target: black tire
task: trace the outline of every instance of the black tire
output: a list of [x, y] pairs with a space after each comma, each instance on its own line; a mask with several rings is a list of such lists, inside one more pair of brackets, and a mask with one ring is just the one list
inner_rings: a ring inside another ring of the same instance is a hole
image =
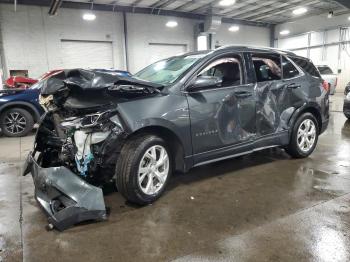
[[[3, 112], [0, 116], [0, 127], [2, 132], [5, 136], [12, 137], [21, 137], [26, 135], [32, 130], [34, 125], [34, 121], [33, 117], [27, 110], [20, 108], [12, 108]], [[21, 128], [15, 128], [11, 131], [10, 127], [7, 123], [11, 114], [14, 115], [18, 115], [18, 119], [24, 119], [24, 121], [21, 121], [20, 123]]]
[[[139, 135], [126, 142], [121, 151], [116, 168], [116, 185], [118, 190], [129, 202], [141, 205], [146, 205], [151, 203], [158, 199], [163, 193], [172, 171], [172, 159], [171, 152], [163, 139], [154, 135]], [[162, 187], [154, 194], [145, 194], [142, 190], [138, 182], [139, 166], [146, 151], [156, 145], [162, 146], [165, 149], [169, 159], [168, 170], [168, 174]]]
[[[286, 152], [290, 155], [295, 158], [304, 158], [309, 156], [314, 150], [317, 144], [319, 133], [319, 128], [318, 123], [315, 117], [310, 113], [303, 113], [297, 120], [294, 124], [293, 129], [292, 127], [292, 132], [289, 145], [285, 148]], [[297, 136], [300, 125], [307, 119], [311, 120], [314, 124], [316, 129], [315, 138], [314, 142], [312, 146], [309, 150], [305, 151], [304, 151], [300, 148], [298, 144], [298, 140]]]

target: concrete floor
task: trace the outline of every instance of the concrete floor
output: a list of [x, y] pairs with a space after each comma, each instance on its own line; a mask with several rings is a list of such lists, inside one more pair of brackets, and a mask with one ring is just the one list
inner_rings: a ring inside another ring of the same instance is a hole
[[194, 169], [187, 174], [178, 174], [173, 177], [167, 191], [161, 199], [152, 205], [142, 208], [126, 205], [122, 197], [117, 193], [113, 193], [106, 197], [106, 202], [111, 208], [111, 214], [107, 222], [95, 223], [77, 226], [62, 233], [55, 231], [45, 231], [46, 218], [33, 198], [33, 184], [30, 176], [20, 177], [21, 162], [32, 145], [33, 136], [18, 139], [0, 138], [0, 261], [146, 261], [346, 261], [350, 259], [350, 124], [341, 113], [342, 96], [333, 97], [331, 120], [327, 132], [320, 137], [316, 151], [307, 159], [291, 159], [280, 149], [267, 150], [237, 159], [229, 160]]

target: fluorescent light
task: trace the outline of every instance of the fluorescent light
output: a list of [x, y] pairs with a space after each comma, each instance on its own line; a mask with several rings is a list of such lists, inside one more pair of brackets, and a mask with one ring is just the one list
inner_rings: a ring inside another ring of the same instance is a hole
[[177, 26], [178, 25], [177, 21], [168, 21], [166, 24], [167, 27], [173, 28]]
[[236, 0], [221, 0], [219, 3], [220, 6], [229, 6], [235, 4]]
[[281, 33], [279, 34], [283, 35], [287, 35], [291, 32], [288, 30], [283, 30], [279, 32]]
[[350, 20], [350, 17], [348, 17], [348, 20]]
[[239, 31], [240, 27], [239, 29], [239, 26], [235, 25], [231, 26], [227, 29], [231, 32], [235, 32]]
[[294, 10], [293, 11], [294, 16], [295, 15], [299, 15], [303, 14], [307, 12], [307, 9], [303, 7], [301, 7]]
[[83, 19], [88, 21], [92, 21], [96, 19], [96, 15], [92, 13], [86, 13], [83, 15]]

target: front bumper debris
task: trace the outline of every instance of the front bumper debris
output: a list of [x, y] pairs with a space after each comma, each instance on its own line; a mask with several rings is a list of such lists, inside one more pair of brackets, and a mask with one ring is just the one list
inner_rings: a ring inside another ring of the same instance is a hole
[[25, 163], [23, 176], [31, 172], [35, 186], [35, 197], [40, 205], [48, 215], [49, 228], [53, 227], [60, 231], [62, 231], [74, 225], [83, 221], [92, 220], [100, 221], [105, 220], [107, 216], [102, 189], [94, 186], [84, 181], [64, 166], [57, 167], [43, 168], [38, 165], [32, 153], [29, 154]]

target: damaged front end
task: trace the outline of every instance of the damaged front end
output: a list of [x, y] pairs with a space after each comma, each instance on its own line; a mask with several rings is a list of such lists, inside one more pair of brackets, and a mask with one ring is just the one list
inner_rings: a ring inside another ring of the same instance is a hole
[[135, 96], [156, 94], [150, 86], [144, 86], [136, 79], [137, 87], [133, 87], [131, 80], [85, 70], [72, 70], [56, 76], [48, 80], [41, 90], [40, 102], [46, 112], [42, 119], [35, 138], [34, 151], [29, 154], [25, 166], [23, 175], [32, 174], [35, 186], [35, 197], [47, 214], [50, 226], [62, 230], [80, 222], [88, 220], [105, 220], [107, 215], [102, 188], [109, 185], [114, 185], [116, 163], [120, 152], [128, 133], [118, 111], [118, 103]]

